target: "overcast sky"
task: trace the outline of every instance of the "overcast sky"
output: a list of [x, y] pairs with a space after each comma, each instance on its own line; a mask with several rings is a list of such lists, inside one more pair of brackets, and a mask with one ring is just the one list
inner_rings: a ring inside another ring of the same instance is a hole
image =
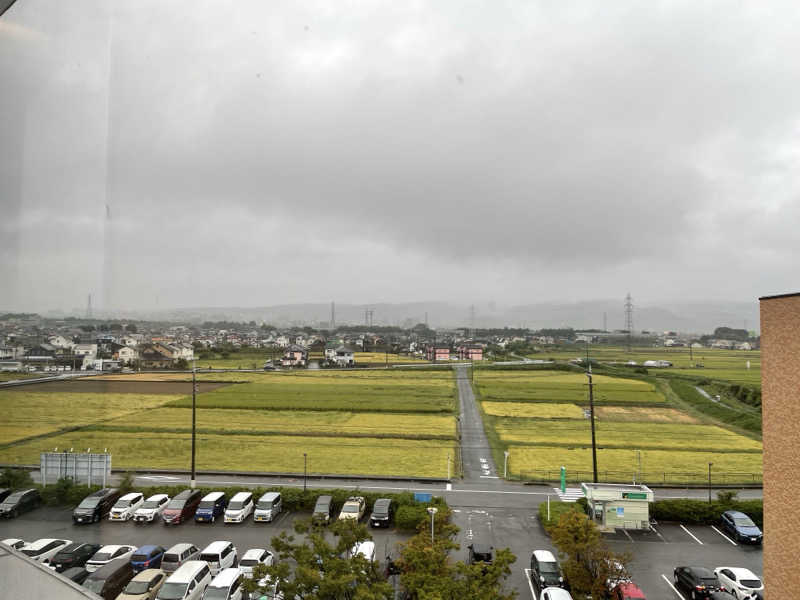
[[247, 305], [337, 300], [354, 303], [429, 300], [510, 304], [623, 297], [629, 290], [640, 303], [668, 300], [752, 300], [763, 294], [798, 291], [800, 266], [800, 5], [796, 2], [456, 2], [204, 1], [136, 2], [19, 0], [0, 20], [0, 310], [85, 307], [87, 293], [106, 309]]

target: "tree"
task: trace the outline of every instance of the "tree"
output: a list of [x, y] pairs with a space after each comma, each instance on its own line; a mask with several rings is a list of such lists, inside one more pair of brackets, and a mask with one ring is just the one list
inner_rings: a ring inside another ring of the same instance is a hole
[[130, 323], [125, 326], [125, 331], [129, 333], [138, 333], [138, 329], [136, 325], [132, 323]]
[[[272, 538], [272, 546], [278, 556], [273, 565], [269, 566], [260, 565], [254, 568], [254, 578], [245, 580], [243, 587], [248, 592], [268, 592], [269, 583], [259, 584], [266, 576], [272, 584], [276, 583], [284, 598], [301, 598], [311, 600], [389, 600], [392, 596], [392, 587], [387, 583], [376, 562], [369, 562], [360, 555], [351, 556], [351, 549], [358, 543], [371, 539], [366, 526], [349, 520], [335, 522], [328, 530], [333, 534], [333, 543], [326, 538], [325, 530], [313, 527], [310, 520], [297, 520], [294, 526], [295, 533], [307, 535], [302, 541], [297, 541], [294, 535], [283, 532], [278, 536]], [[296, 564], [293, 573], [290, 568], [290, 561]]]
[[29, 471], [21, 469], [5, 468], [0, 475], [0, 488], [21, 489], [33, 486], [33, 481]]
[[427, 520], [419, 525], [420, 532], [404, 545], [399, 558], [394, 564], [399, 570], [401, 583], [410, 600], [465, 600], [511, 600], [516, 597], [516, 592], [503, 590], [504, 579], [511, 573], [510, 565], [517, 559], [508, 548], [498, 550], [491, 565], [476, 564], [469, 565], [450, 559], [449, 552], [460, 548], [454, 539], [459, 528], [447, 522], [447, 517], [440, 514], [443, 518], [435, 519], [433, 545]]
[[551, 529], [551, 539], [561, 555], [561, 566], [566, 578], [574, 592], [591, 595], [593, 599], [609, 598], [608, 582], [630, 578], [626, 569], [631, 559], [629, 554], [619, 554], [611, 552], [594, 522], [588, 519], [586, 515], [576, 511], [569, 511], [562, 515], [557, 525]]

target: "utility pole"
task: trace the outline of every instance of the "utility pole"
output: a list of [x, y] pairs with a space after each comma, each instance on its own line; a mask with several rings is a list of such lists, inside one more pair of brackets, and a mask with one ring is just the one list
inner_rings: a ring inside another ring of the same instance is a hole
[[711, 468], [713, 465], [713, 463], [709, 461], [708, 466], [708, 500], [709, 504], [712, 500], [711, 499]]
[[598, 484], [598, 472], [597, 465], [596, 444], [595, 419], [593, 396], [593, 389], [591, 364], [589, 361], [587, 374], [589, 391], [590, 414], [591, 426], [592, 450], [593, 472], [593, 482]]
[[303, 491], [306, 492], [307, 488], [307, 453], [303, 453], [304, 459], [304, 474]]
[[190, 485], [191, 489], [195, 489], [196, 485], [196, 361], [193, 357], [192, 376], [192, 427], [191, 450], [191, 474]]
[[626, 349], [629, 354], [632, 349], [633, 314], [633, 305], [631, 295], [632, 294], [628, 293], [625, 300], [625, 327], [627, 331], [627, 336]]

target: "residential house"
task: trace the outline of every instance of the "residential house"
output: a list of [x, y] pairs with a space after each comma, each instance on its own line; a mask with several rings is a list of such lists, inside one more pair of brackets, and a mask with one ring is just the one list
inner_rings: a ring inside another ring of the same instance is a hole
[[483, 347], [476, 344], [462, 344], [457, 349], [457, 354], [459, 359], [463, 360], [478, 361], [483, 360]]
[[73, 349], [73, 353], [77, 356], [84, 357], [90, 356], [93, 358], [97, 355], [98, 347], [97, 343], [80, 343], [75, 345]]
[[112, 359], [119, 361], [122, 365], [131, 365], [138, 357], [138, 353], [136, 349], [128, 346], [121, 346], [116, 352], [112, 354]]
[[38, 360], [54, 358], [58, 352], [58, 349], [54, 346], [48, 343], [43, 343], [32, 347], [25, 353], [26, 359]]
[[426, 359], [436, 362], [441, 361], [450, 361], [450, 354], [451, 350], [449, 345], [437, 343], [438, 344], [429, 344], [426, 348]]
[[279, 335], [275, 340], [276, 345], [282, 348], [286, 348], [290, 345], [290, 341], [288, 336], [284, 335]]
[[307, 365], [308, 357], [308, 352], [304, 347], [294, 344], [287, 346], [282, 359], [282, 366], [289, 367], [303, 367]]
[[333, 360], [339, 367], [351, 367], [355, 365], [354, 355], [354, 351], [342, 345], [336, 348], [335, 347]]

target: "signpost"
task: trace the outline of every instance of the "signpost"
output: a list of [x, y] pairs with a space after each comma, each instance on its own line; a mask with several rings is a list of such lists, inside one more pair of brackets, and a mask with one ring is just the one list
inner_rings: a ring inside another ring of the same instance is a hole
[[104, 487], [111, 473], [112, 455], [107, 453], [44, 452], [40, 454], [40, 472], [43, 485], [47, 485], [48, 481], [54, 482], [63, 477], [69, 477], [76, 483], [86, 483], [89, 487], [93, 481], [101, 482]]

